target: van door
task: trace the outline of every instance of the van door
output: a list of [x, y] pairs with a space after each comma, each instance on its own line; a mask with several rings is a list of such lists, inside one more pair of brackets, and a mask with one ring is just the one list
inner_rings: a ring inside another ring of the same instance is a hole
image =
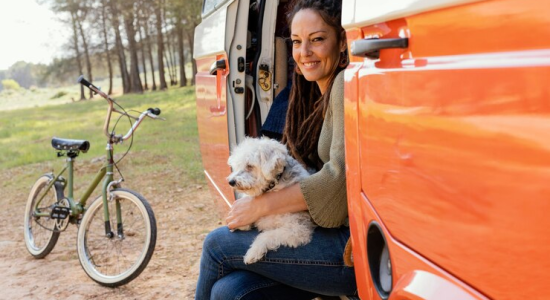
[[[427, 260], [492, 299], [538, 298], [548, 293], [546, 268], [550, 249], [549, 222], [547, 218], [550, 168], [550, 87], [550, 39], [550, 21], [547, 4], [536, 0], [473, 1], [467, 0], [407, 0], [401, 1], [347, 0], [343, 20], [354, 56], [346, 77], [351, 84], [346, 91], [346, 103], [356, 111], [355, 132], [357, 139], [357, 151], [353, 153], [360, 169], [349, 163], [350, 169], [360, 180], [350, 176], [349, 186], [355, 187], [359, 197], [352, 195], [351, 207], [373, 207], [387, 231], [388, 237], [422, 260]], [[414, 262], [393, 256], [394, 286]], [[358, 220], [351, 216], [352, 232], [363, 232], [370, 220]], [[363, 270], [358, 270], [364, 280], [370, 275]], [[364, 236], [355, 235], [355, 241], [364, 241]]]
[[[203, 4], [203, 11], [202, 22], [195, 29], [194, 57], [197, 63], [196, 88], [197, 118], [201, 152], [204, 171], [210, 185], [211, 190], [217, 191], [226, 204], [219, 205], [223, 210], [227, 209], [235, 199], [234, 193], [226, 181], [226, 177], [231, 172], [227, 162], [230, 152], [230, 145], [237, 142], [236, 137], [239, 131], [243, 132], [242, 126], [237, 129], [235, 119], [235, 109], [244, 111], [242, 104], [244, 100], [244, 73], [239, 65], [238, 57], [245, 57], [249, 0], [205, 0]], [[236, 109], [234, 103], [239, 105]]]

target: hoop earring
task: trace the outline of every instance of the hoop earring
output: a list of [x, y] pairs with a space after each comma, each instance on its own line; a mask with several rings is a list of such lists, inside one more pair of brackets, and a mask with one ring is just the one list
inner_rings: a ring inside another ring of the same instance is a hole
[[303, 75], [303, 74], [298, 66], [299, 65], [295, 65], [295, 73], [299, 75]]
[[339, 67], [344, 68], [348, 65], [349, 61], [348, 58], [347, 51], [342, 51], [340, 54]]

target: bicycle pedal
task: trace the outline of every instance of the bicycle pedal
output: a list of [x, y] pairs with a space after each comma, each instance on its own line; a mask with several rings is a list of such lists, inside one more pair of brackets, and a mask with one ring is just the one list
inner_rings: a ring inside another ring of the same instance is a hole
[[70, 214], [70, 209], [66, 207], [56, 206], [51, 210], [50, 217], [53, 219], [66, 219]]

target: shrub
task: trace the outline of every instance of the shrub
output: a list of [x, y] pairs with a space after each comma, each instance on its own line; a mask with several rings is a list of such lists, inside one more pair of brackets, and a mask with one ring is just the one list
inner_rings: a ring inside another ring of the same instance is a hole
[[20, 85], [15, 80], [11, 79], [4, 79], [6, 80], [2, 80], [2, 84], [4, 89], [8, 91], [9, 90], [18, 90], [20, 89]]
[[60, 98], [68, 94], [66, 93], [68, 92], [62, 91], [60, 91], [58, 92], [50, 98], [51, 100]]

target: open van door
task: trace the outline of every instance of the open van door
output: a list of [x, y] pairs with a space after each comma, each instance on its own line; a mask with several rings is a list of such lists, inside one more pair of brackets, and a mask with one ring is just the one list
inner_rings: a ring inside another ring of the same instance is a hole
[[286, 85], [286, 76], [279, 85], [275, 79], [275, 35], [278, 1], [254, 0], [203, 0], [202, 21], [195, 29], [194, 46], [194, 57], [197, 63], [196, 86], [197, 115], [200, 146], [204, 171], [211, 189], [217, 192], [223, 201], [219, 201], [222, 211], [227, 209], [235, 199], [235, 194], [225, 180], [231, 171], [227, 163], [231, 148], [240, 142], [246, 136], [259, 136], [260, 127], [265, 120], [273, 99], [274, 93]]
[[[228, 205], [234, 200], [233, 192], [225, 182], [224, 174], [229, 174], [229, 169], [227, 162], [229, 151], [228, 104], [226, 83], [229, 72], [228, 51], [229, 45], [227, 45], [226, 32], [232, 33], [226, 26], [228, 18], [236, 18], [237, 9], [229, 9], [229, 5], [238, 6], [239, 1], [205, 0], [203, 7], [203, 21], [195, 28], [194, 57], [197, 63], [196, 88], [197, 118], [201, 152], [204, 170], [205, 174], [212, 189], [216, 190]], [[217, 4], [222, 6], [216, 10]]]

